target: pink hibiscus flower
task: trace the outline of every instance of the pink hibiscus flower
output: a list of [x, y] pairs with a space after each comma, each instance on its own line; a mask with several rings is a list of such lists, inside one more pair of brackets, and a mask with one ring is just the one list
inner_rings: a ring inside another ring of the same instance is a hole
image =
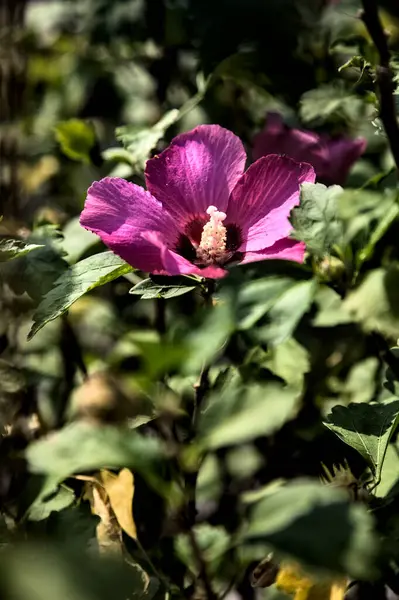
[[167, 275], [192, 274], [208, 278], [219, 278], [226, 274], [224, 267], [232, 263], [246, 263], [268, 259], [288, 259], [300, 262], [304, 259], [304, 245], [288, 237], [291, 229], [288, 217], [291, 210], [299, 201], [299, 191], [301, 182], [314, 182], [315, 176], [313, 168], [308, 164], [299, 164], [287, 157], [270, 155], [257, 161], [244, 173], [246, 154], [240, 139], [231, 132], [217, 125], [202, 125], [189, 132], [177, 136], [166, 150], [147, 162], [145, 174], [147, 190], [119, 178], [106, 178], [90, 186], [80, 222], [83, 226], [97, 234], [108, 247], [131, 265], [145, 272]]
[[308, 130], [292, 129], [285, 125], [279, 113], [268, 113], [266, 127], [254, 138], [253, 153], [254, 160], [272, 153], [285, 154], [298, 161], [305, 161], [313, 165], [318, 179], [325, 183], [343, 185], [352, 166], [365, 150], [367, 142], [362, 138], [353, 139], [346, 137], [333, 138], [325, 134], [319, 134]]

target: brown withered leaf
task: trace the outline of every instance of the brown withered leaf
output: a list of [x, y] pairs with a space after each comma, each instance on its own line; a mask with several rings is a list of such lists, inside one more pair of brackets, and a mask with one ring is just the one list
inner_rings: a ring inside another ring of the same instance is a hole
[[85, 496], [90, 502], [92, 513], [97, 515], [100, 519], [96, 529], [96, 535], [100, 551], [106, 553], [113, 552], [111, 553], [122, 554], [122, 549], [121, 530], [117, 520], [112, 510], [108, 496], [101, 482], [100, 476], [91, 478], [91, 481], [86, 481], [85, 486]]

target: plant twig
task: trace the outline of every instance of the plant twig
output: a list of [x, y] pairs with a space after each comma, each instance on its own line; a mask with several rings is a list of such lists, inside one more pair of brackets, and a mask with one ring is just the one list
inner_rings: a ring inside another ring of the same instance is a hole
[[379, 114], [389, 141], [390, 146], [397, 170], [399, 175], [399, 132], [394, 95], [395, 87], [392, 70], [390, 66], [390, 61], [391, 57], [386, 36], [379, 17], [377, 4], [376, 0], [362, 0], [363, 10], [361, 16], [378, 52], [379, 56], [379, 63], [376, 68], [376, 80], [379, 91], [379, 99], [380, 105]]
[[217, 596], [213, 590], [210, 578], [209, 578], [207, 566], [206, 562], [194, 532], [192, 528], [189, 528], [188, 535], [193, 554], [197, 563], [199, 571], [199, 577], [200, 581], [202, 581], [206, 595], [207, 600], [216, 600]]

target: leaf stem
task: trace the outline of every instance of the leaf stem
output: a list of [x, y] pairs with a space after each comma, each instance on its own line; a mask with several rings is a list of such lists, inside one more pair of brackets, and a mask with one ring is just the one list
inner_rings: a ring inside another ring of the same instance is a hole
[[379, 91], [379, 101], [380, 105], [379, 114], [385, 130], [396, 166], [399, 176], [399, 128], [397, 118], [394, 95], [395, 87], [390, 62], [391, 57], [386, 36], [379, 17], [377, 4], [376, 0], [362, 0], [363, 9], [361, 17], [374, 43], [379, 55], [379, 63], [376, 67], [376, 80]]
[[204, 590], [206, 594], [207, 600], [216, 600], [217, 596], [213, 590], [210, 578], [209, 579], [207, 564], [204, 557], [194, 532], [192, 528], [189, 528], [188, 532], [188, 536], [193, 553], [199, 569], [199, 579], [203, 582]]

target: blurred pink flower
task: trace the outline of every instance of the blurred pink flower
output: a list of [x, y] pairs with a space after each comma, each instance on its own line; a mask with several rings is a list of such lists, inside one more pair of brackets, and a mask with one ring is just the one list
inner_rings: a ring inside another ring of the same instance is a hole
[[313, 168], [305, 163], [300, 164], [287, 157], [270, 155], [257, 161], [244, 173], [246, 154], [240, 139], [231, 132], [217, 125], [202, 125], [173, 139], [169, 147], [159, 155], [147, 162], [145, 174], [147, 190], [119, 178], [106, 178], [90, 186], [80, 221], [81, 225], [97, 234], [108, 247], [131, 265], [145, 272], [170, 275], [193, 274], [209, 278], [223, 277], [226, 273], [223, 267], [233, 262], [246, 263], [268, 259], [288, 259], [301, 262], [304, 256], [304, 245], [288, 237], [291, 229], [288, 217], [291, 210], [299, 201], [299, 187], [302, 182], [314, 182], [315, 176]]
[[328, 184], [336, 184], [343, 185], [352, 166], [365, 150], [367, 144], [365, 139], [361, 138], [352, 139], [348, 137], [331, 137], [325, 134], [319, 134], [308, 130], [292, 129], [285, 125], [279, 113], [268, 113], [266, 127], [254, 138], [253, 149], [253, 156], [255, 160], [273, 153], [288, 155], [296, 161], [305, 161], [313, 165], [318, 180]]

